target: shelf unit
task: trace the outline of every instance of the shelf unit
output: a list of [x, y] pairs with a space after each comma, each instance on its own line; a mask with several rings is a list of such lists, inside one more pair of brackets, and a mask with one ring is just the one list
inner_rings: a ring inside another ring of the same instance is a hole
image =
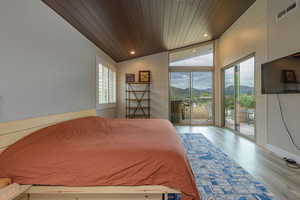
[[151, 117], [151, 100], [150, 96], [151, 90], [151, 83], [149, 82], [127, 82], [126, 85], [126, 98], [125, 96], [126, 104], [126, 118], [131, 119], [142, 118], [146, 118], [146, 119]]

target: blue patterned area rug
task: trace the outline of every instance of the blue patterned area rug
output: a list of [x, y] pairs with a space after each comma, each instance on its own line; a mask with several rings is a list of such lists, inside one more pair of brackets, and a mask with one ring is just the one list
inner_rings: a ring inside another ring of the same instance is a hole
[[257, 181], [246, 171], [228, 156], [210, 142], [201, 134], [188, 134], [180, 134], [181, 139], [186, 151], [196, 179], [196, 183], [203, 200], [278, 200], [273, 194], [269, 192], [263, 184]]

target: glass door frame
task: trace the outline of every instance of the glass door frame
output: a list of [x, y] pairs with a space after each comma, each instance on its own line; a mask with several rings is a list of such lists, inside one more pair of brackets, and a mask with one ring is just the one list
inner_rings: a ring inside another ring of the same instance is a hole
[[[192, 110], [190, 107], [190, 116], [189, 123], [183, 124], [175, 124], [173, 125], [180, 126], [214, 126], [215, 124], [215, 76], [214, 69], [210, 69], [204, 68], [206, 69], [202, 69], [196, 68], [198, 69], [194, 69], [188, 68], [190, 69], [169, 69], [169, 73], [168, 71], [169, 77], [169, 81], [168, 85], [169, 89], [169, 112], [168, 110], [169, 120], [171, 116], [171, 113], [170, 105], [171, 99], [170, 84], [171, 78], [170, 73], [175, 72], [189, 72], [190, 74], [189, 83], [190, 89], [189, 87], [189, 92], [190, 96], [192, 96], [192, 83], [193, 81], [192, 76], [192, 72], [211, 72], [212, 74], [212, 123], [202, 124], [192, 124], [191, 119], [192, 121]], [[190, 106], [191, 104], [191, 98], [190, 99]]]
[[[176, 49], [169, 51], [168, 60], [168, 94], [169, 98], [168, 99], [168, 106], [169, 104], [168, 115], [169, 119], [171, 119], [171, 109], [170, 104], [171, 100], [170, 85], [170, 73], [173, 72], [212, 72], [212, 119], [212, 123], [208, 124], [200, 124], [198, 125], [190, 123], [185, 125], [192, 126], [215, 126], [216, 122], [216, 118], [215, 109], [216, 100], [215, 91], [216, 93], [215, 82], [216, 79], [215, 74], [216, 54], [216, 48], [215, 41], [208, 41], [201, 43], [184, 47]], [[180, 66], [174, 67], [170, 66], [170, 54], [193, 48], [194, 48], [203, 46], [211, 44], [212, 44], [213, 52], [213, 65], [211, 66], [200, 66], [202, 65], [196, 66]], [[192, 83], [191, 74], [190, 77], [190, 94], [191, 96], [192, 87], [191, 89]], [[185, 126], [184, 124], [180, 124], [177, 126]]]
[[[254, 137], [250, 137], [241, 133], [240, 132], [236, 130], [237, 124], [237, 96], [236, 91], [237, 89], [235, 85], [234, 87], [235, 95], [234, 112], [234, 118], [235, 124], [234, 125], [235, 129], [229, 128], [225, 126], [225, 119], [226, 115], [225, 110], [225, 104], [224, 106], [225, 100], [225, 74], [225, 70], [232, 68], [234, 68], [234, 78], [240, 72], [240, 68], [239, 66], [242, 62], [247, 60], [251, 58], [254, 58], [254, 85], [255, 99], [257, 94], [256, 89], [257, 84], [256, 81], [256, 53], [252, 53], [247, 56], [242, 58], [231, 64], [226, 66], [221, 69], [221, 100], [222, 120], [222, 127], [228, 129], [238, 135], [255, 142], [257, 137], [256, 132], [257, 134], [256, 127], [256, 116], [257, 110], [255, 104], [255, 108], [254, 115], [255, 113], [254, 124]], [[237, 82], [236, 78], [235, 78], [234, 79], [234, 84], [238, 83]]]
[[[237, 112], [236, 100], [237, 94], [236, 96], [237, 88], [235, 87], [236, 83], [236, 79], [235, 77], [237, 73], [236, 70], [236, 65], [231, 65], [233, 66], [229, 66], [222, 69], [222, 74], [221, 72], [222, 78], [222, 88], [221, 86], [222, 94], [222, 98], [221, 96], [222, 102], [221, 108], [222, 110], [222, 127], [223, 127], [227, 128], [231, 130], [235, 130], [236, 128], [236, 120]], [[231, 69], [233, 69], [233, 84], [234, 88], [233, 92], [234, 100], [234, 125], [233, 123], [234, 129], [231, 128], [226, 126], [226, 118], [225, 97], [226, 99], [225, 92], [225, 71]]]

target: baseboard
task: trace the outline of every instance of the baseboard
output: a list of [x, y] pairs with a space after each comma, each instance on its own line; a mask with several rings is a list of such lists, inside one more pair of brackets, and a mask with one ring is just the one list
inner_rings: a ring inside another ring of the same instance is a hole
[[290, 158], [294, 160], [298, 163], [300, 163], [300, 156], [293, 154], [282, 149], [273, 145], [269, 144], [267, 144], [267, 149], [269, 150], [278, 156], [282, 158], [285, 157], [286, 157]]

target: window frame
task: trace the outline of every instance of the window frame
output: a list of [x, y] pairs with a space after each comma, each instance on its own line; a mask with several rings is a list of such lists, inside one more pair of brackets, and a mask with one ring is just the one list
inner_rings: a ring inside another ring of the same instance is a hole
[[[193, 125], [190, 123], [185, 125], [200, 126], [211, 126], [216, 124], [216, 97], [216, 73], [215, 69], [216, 63], [216, 46], [215, 41], [208, 41], [202, 43], [181, 48], [173, 50], [169, 52], [168, 61], [168, 89], [169, 96], [168, 98], [169, 104], [170, 105], [171, 98], [170, 93], [171, 95], [170, 88], [170, 73], [173, 72], [212, 72], [212, 90], [213, 88], [212, 95], [212, 108], [213, 116], [212, 123], [205, 124]], [[209, 45], [211, 44], [213, 48], [213, 66], [171, 66], [169, 65], [170, 61], [170, 54], [184, 50], [202, 46]], [[168, 112], [168, 116], [170, 120], [171, 107], [169, 106]]]
[[[214, 70], [215, 66], [215, 52], [216, 54], [215, 46], [215, 42], [213, 41], [208, 41], [206, 42], [205, 42], [180, 48], [169, 51], [169, 59], [168, 63], [169, 69], [176, 70], [184, 71], [195, 70], [202, 70], [207, 71]], [[170, 57], [171, 54], [176, 53], [178, 52], [187, 50], [197, 48], [203, 46], [209, 46], [207, 45], [212, 45], [213, 51], [213, 61], [212, 66], [199, 65], [189, 66], [171, 66], [170, 63], [171, 60]]]
[[[117, 102], [117, 72], [116, 68], [112, 62], [110, 62], [98, 56], [96, 56], [96, 109], [99, 110], [114, 108], [116, 108]], [[100, 64], [108, 68], [108, 91], [111, 88], [114, 94], [114, 102], [109, 102], [110, 100], [110, 93], [108, 93], [108, 103], [99, 104], [100, 97], [99, 94], [99, 66]], [[109, 79], [110, 75], [109, 71], [111, 71], [115, 73], [115, 78], [114, 82], [115, 86], [110, 86], [110, 81]]]
[[[256, 52], [253, 52], [246, 56], [239, 59], [232, 63], [221, 68], [221, 116], [221, 127], [223, 127], [228, 129], [234, 132], [234, 133], [247, 139], [254, 142], [257, 140], [257, 104], [255, 106], [255, 112], [254, 110], [255, 115], [254, 132], [254, 136], [253, 138], [241, 133], [235, 129], [227, 128], [225, 123], [225, 95], [224, 91], [225, 81], [225, 70], [230, 68], [234, 68], [234, 72], [235, 76], [237, 72], [236, 68], [240, 69], [240, 63], [241, 63], [249, 59], [254, 58], [254, 87], [255, 97], [256, 99], [258, 94], [257, 89], [257, 81], [256, 83], [257, 77], [257, 57]], [[235, 103], [235, 119], [237, 114], [236, 111], [236, 100]], [[236, 81], [236, 80], [237, 79], [233, 80]], [[257, 98], [256, 101], [257, 102]]]

